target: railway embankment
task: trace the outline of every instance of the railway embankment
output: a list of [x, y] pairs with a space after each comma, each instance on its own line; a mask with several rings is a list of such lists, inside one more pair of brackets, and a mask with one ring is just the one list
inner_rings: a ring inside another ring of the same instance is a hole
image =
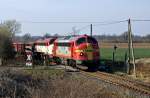
[[150, 58], [141, 58], [143, 59], [139, 59], [135, 61], [136, 63], [136, 74], [137, 78], [144, 81], [145, 82], [149, 83], [150, 85]]
[[56, 68], [54, 66], [50, 67], [37, 67], [33, 68], [27, 67], [1, 67], [0, 74], [0, 97], [6, 98], [7, 97], [13, 97], [18, 98], [22, 97], [27, 98], [54, 98], [81, 98], [131, 98], [150, 98], [146, 95], [143, 95], [127, 88], [122, 88], [122, 87], [118, 85], [114, 85], [107, 82], [103, 79], [105, 77], [104, 75], [102, 79], [97, 79], [96, 77], [92, 77], [86, 76], [77, 71], [78, 72], [73, 72], [66, 70], [65, 72], [64, 67], [59, 68], [57, 65]]

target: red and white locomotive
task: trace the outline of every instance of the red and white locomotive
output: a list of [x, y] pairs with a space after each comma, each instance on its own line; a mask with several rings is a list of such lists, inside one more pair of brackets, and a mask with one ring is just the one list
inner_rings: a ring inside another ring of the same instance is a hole
[[[86, 66], [90, 68], [97, 67], [94, 65], [98, 65], [100, 57], [98, 42], [94, 38], [87, 35], [82, 35], [80, 36], [72, 37], [68, 37], [61, 39], [57, 39], [54, 43], [53, 53], [53, 57], [59, 58], [61, 62], [66, 61], [64, 62], [68, 64], [67, 65], [73, 66], [80, 65]], [[88, 64], [91, 63], [93, 64]]]
[[[58, 64], [64, 63], [70, 66], [74, 66], [79, 65], [87, 66], [89, 68], [93, 68], [98, 66], [95, 66], [99, 64], [100, 56], [98, 43], [95, 38], [92, 37], [87, 35], [81, 35], [79, 36], [70, 36], [62, 38], [51, 38], [43, 40], [39, 40], [33, 43], [32, 45], [33, 55], [35, 54], [39, 54], [37, 55], [36, 55], [35, 59], [39, 59], [46, 60], [51, 59], [51, 61], [53, 61]], [[17, 44], [14, 44], [16, 50]], [[42, 54], [42, 58], [41, 56]]]

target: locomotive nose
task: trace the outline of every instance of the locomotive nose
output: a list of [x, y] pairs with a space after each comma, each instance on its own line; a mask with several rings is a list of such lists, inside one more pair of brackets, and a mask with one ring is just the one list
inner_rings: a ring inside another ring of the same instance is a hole
[[87, 49], [86, 49], [88, 61], [89, 60], [99, 59], [99, 50], [98, 46], [91, 43], [87, 43]]
[[93, 51], [94, 53], [93, 49], [94, 51], [92, 44], [91, 43], [87, 43], [87, 54], [88, 60], [92, 60], [93, 58]]

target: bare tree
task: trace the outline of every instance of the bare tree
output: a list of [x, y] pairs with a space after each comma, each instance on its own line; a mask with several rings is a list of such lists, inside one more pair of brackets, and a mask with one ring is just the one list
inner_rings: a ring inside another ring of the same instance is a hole
[[15, 34], [20, 33], [21, 33], [21, 24], [15, 20], [7, 20], [9, 21], [5, 21], [3, 24], [3, 27], [4, 25], [11, 34], [11, 37], [14, 38]]

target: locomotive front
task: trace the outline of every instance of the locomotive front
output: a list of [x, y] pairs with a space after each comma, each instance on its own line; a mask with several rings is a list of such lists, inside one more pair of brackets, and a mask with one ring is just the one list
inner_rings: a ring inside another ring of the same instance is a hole
[[73, 57], [76, 61], [78, 64], [86, 65], [87, 67], [91, 68], [95, 67], [99, 65], [100, 57], [99, 48], [98, 43], [96, 39], [92, 37], [87, 35], [85, 35], [78, 37], [75, 41], [74, 50], [73, 48], [74, 52], [74, 57]]
[[91, 37], [87, 35], [80, 35], [80, 36], [64, 38], [62, 39], [58, 39], [55, 41], [53, 51], [54, 61], [59, 64], [63, 62], [64, 63], [68, 63], [66, 64], [70, 66], [74, 66], [78, 67], [78, 65], [80, 65], [90, 69], [92, 68], [96, 68], [99, 64], [100, 55], [99, 52], [99, 48], [98, 43], [95, 38]]

